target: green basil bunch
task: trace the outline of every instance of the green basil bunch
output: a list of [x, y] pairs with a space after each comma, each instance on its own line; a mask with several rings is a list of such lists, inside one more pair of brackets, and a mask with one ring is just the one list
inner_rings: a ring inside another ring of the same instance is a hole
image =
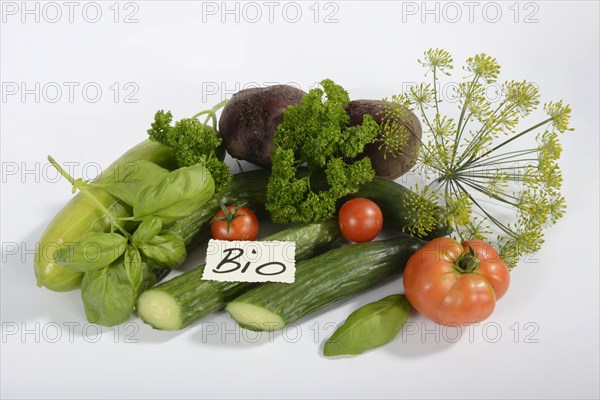
[[137, 193], [146, 185], [150, 184], [158, 178], [167, 175], [169, 171], [152, 162], [145, 160], [139, 160], [134, 162], [122, 163], [118, 163], [105, 173], [110, 173], [110, 178], [102, 183], [91, 183], [90, 186], [102, 188], [106, 190], [112, 195], [132, 207], [133, 207]]
[[[169, 270], [182, 264], [187, 256], [185, 243], [182, 237], [168, 230], [170, 224], [200, 209], [213, 196], [215, 187], [213, 179], [205, 167], [198, 164], [178, 169], [170, 172], [149, 161], [137, 161], [113, 167], [109, 172], [113, 178], [101, 183], [91, 183], [69, 177], [63, 169], [58, 170], [78, 189], [94, 199], [92, 188], [102, 188], [127, 205], [131, 211], [129, 216], [119, 221], [107, 208], [99, 207], [111, 222], [114, 231], [109, 233], [91, 232], [81, 237], [78, 242], [65, 244], [53, 254], [58, 265], [68, 270], [85, 273], [82, 283], [82, 297], [89, 322], [110, 326], [126, 321], [133, 311], [137, 297], [147, 281], [158, 274], [153, 271], [163, 271], [161, 276]], [[126, 229], [124, 223], [133, 223], [133, 228]]]

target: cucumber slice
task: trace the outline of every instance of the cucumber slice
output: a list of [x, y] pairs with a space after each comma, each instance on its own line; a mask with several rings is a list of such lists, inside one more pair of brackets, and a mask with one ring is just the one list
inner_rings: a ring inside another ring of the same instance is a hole
[[182, 311], [180, 306], [174, 298], [166, 293], [161, 291], [156, 290], [143, 292], [138, 301], [138, 313], [145, 316], [145, 322], [158, 329], [165, 330], [175, 330], [182, 325]]

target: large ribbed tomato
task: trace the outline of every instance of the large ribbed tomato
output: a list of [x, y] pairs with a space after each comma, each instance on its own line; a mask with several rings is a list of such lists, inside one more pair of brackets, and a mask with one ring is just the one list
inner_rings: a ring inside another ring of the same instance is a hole
[[457, 325], [461, 326], [476, 323], [484, 320], [492, 314], [496, 303], [508, 290], [510, 279], [508, 268], [492, 246], [480, 240], [468, 240], [461, 244], [452, 238], [437, 238], [426, 244], [409, 259], [403, 277], [404, 288], [406, 296], [414, 308], [433, 321], [443, 325]]

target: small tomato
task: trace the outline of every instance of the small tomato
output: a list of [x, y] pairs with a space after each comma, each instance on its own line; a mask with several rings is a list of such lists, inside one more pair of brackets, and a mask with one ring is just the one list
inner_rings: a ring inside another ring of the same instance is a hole
[[378, 235], [382, 228], [383, 224], [383, 217], [380, 207], [374, 202], [365, 198], [353, 198], [342, 205], [340, 209], [338, 218], [341, 234], [346, 240], [356, 242], [367, 242], [374, 239]]
[[238, 206], [226, 206], [221, 203], [221, 209], [216, 213], [211, 225], [211, 231], [213, 239], [222, 240], [256, 240], [259, 232], [259, 223], [255, 214], [249, 209], [242, 205]]

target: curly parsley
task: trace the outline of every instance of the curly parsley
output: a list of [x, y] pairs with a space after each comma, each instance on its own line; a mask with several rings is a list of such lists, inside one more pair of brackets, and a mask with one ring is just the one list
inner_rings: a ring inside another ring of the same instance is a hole
[[[350, 101], [348, 93], [340, 86], [328, 79], [321, 82], [321, 88], [311, 89], [298, 105], [291, 106], [284, 111], [282, 123], [278, 126], [274, 139], [275, 148], [272, 154], [272, 172], [267, 189], [267, 209], [271, 214], [271, 219], [277, 223], [300, 222], [314, 222], [330, 217], [335, 213], [337, 200], [358, 190], [361, 185], [372, 180], [375, 174], [368, 157], [352, 162], [346, 161], [357, 156], [364, 148], [365, 144], [372, 143], [377, 137], [380, 128], [370, 115], [365, 115], [362, 125], [348, 127], [350, 119], [344, 108]], [[311, 178], [317, 172], [324, 172], [326, 182], [323, 188], [312, 185]]]
[[[160, 110], [155, 114], [155, 118], [148, 132], [150, 139], [171, 148], [179, 166], [183, 167], [198, 164], [205, 166], [210, 172], [215, 182], [215, 186], [217, 190], [221, 188], [231, 180], [231, 175], [229, 171], [229, 167], [216, 156], [222, 141], [215, 128], [199, 121], [196, 117], [208, 112], [200, 113], [193, 117], [180, 120], [173, 127], [171, 123], [173, 118], [171, 113]], [[209, 117], [213, 117], [214, 111]]]

